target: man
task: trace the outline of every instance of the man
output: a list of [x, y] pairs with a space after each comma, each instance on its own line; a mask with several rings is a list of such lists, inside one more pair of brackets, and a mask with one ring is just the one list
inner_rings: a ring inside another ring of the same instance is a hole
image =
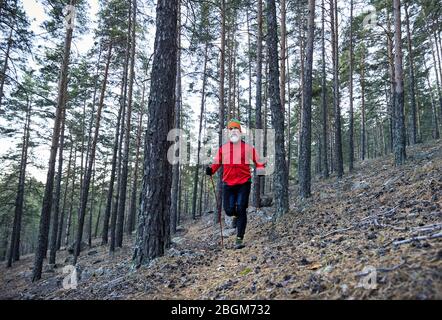
[[230, 141], [219, 148], [212, 165], [206, 168], [206, 174], [210, 176], [216, 173], [219, 168], [223, 166], [223, 179], [224, 184], [223, 189], [223, 204], [225, 212], [228, 216], [233, 217], [232, 226], [237, 228], [237, 236], [235, 248], [238, 249], [244, 248], [243, 240], [247, 223], [247, 210], [251, 186], [250, 159], [256, 166], [258, 175], [265, 175], [265, 164], [259, 161], [259, 157], [254, 147], [241, 140], [241, 123], [237, 120], [233, 119], [228, 123], [229, 137]]

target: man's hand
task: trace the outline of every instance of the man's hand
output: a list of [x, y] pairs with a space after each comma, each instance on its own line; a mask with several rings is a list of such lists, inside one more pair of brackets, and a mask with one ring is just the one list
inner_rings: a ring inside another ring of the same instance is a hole
[[264, 168], [260, 168], [256, 170], [256, 174], [259, 176], [263, 176], [266, 175], [266, 169]]
[[212, 173], [212, 168], [211, 167], [207, 167], [206, 170], [206, 175], [211, 176], [212, 176], [213, 172]]

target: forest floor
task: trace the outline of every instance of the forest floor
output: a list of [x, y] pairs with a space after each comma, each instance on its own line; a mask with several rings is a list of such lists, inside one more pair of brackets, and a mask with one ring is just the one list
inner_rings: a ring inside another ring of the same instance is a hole
[[407, 164], [401, 167], [394, 167], [392, 156], [358, 163], [353, 174], [347, 174], [340, 181], [335, 178], [314, 181], [311, 200], [301, 201], [297, 198], [297, 188], [290, 188], [291, 198], [290, 213], [276, 221], [272, 219], [273, 208], [250, 209], [248, 227], [245, 239], [246, 249], [233, 250], [234, 230], [226, 228], [225, 249], [220, 248], [218, 230], [212, 226], [213, 215], [206, 215], [196, 222], [185, 224], [173, 239], [172, 247], [165, 255], [136, 270], [132, 268], [132, 240], [128, 239], [123, 247], [110, 258], [107, 247], [96, 245], [82, 253], [78, 265], [79, 282], [76, 289], [63, 290], [63, 267], [72, 260], [67, 251], [58, 252], [57, 269], [46, 269], [40, 282], [31, 283], [33, 256], [26, 256], [9, 270], [1, 265], [0, 282], [0, 299], [442, 299], [442, 143], [409, 147]]

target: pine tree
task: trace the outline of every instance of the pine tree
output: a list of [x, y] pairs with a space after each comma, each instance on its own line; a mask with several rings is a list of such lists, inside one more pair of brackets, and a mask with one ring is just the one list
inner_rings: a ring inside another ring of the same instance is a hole
[[136, 244], [133, 259], [137, 267], [147, 263], [154, 258], [163, 255], [170, 241], [170, 195], [172, 175], [171, 166], [167, 160], [167, 153], [168, 149], [167, 136], [173, 125], [174, 115], [174, 107], [177, 60], [177, 28], [178, 0], [171, 0], [157, 3], [157, 27], [155, 41], [155, 46], [151, 80], [151, 92], [148, 105], [149, 119], [145, 140], [145, 152], [143, 186]]

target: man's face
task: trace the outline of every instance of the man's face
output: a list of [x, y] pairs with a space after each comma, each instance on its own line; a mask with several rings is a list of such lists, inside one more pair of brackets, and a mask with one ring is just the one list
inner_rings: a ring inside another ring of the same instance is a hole
[[241, 133], [239, 129], [237, 128], [230, 128], [229, 131], [229, 138], [231, 142], [235, 143], [239, 142]]

